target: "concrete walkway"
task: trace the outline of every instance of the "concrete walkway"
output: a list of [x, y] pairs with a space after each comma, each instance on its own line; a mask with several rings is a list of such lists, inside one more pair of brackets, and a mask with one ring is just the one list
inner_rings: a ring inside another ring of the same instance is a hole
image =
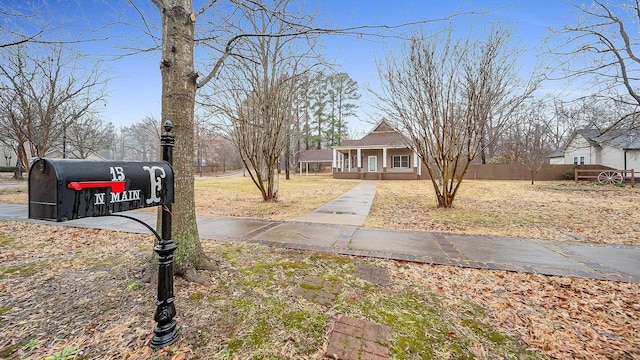
[[[406, 231], [397, 231], [359, 227], [352, 224], [361, 221], [365, 200], [355, 209], [340, 197], [324, 210], [300, 217], [293, 221], [284, 222], [263, 220], [199, 216], [198, 225], [201, 238], [222, 241], [243, 241], [293, 249], [321, 251], [339, 254], [371, 257], [484, 269], [497, 269], [522, 272], [633, 282], [640, 282], [640, 246], [606, 245], [570, 242], [519, 239], [514, 238]], [[133, 221], [118, 217], [107, 216], [69, 221], [58, 225], [147, 233], [147, 229]], [[23, 204], [0, 204], [0, 219], [55, 224], [51, 222], [27, 220], [27, 206]], [[155, 212], [141, 211], [126, 212], [155, 228], [156, 217]], [[355, 196], [359, 199], [365, 199], [365, 189], [375, 189], [375, 182], [364, 182], [354, 193], [348, 192], [343, 196]], [[323, 219], [337, 222], [342, 220], [335, 217], [327, 217], [327, 213], [322, 211], [330, 211], [332, 216], [350, 212], [351, 224], [329, 223], [318, 223]]]
[[307, 214], [291, 219], [291, 221], [331, 224], [354, 225], [361, 226], [368, 215], [372, 205], [378, 183], [378, 181], [363, 181], [337, 198], [323, 205], [317, 209]]

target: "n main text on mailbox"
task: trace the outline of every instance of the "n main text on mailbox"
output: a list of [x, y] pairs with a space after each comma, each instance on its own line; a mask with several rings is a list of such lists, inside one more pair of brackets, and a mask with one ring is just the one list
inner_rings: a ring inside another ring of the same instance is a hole
[[141, 208], [173, 203], [174, 199], [174, 175], [172, 167], [166, 162], [89, 161], [85, 160], [40, 158], [33, 163], [29, 173], [29, 218], [62, 221], [94, 216], [98, 216]]

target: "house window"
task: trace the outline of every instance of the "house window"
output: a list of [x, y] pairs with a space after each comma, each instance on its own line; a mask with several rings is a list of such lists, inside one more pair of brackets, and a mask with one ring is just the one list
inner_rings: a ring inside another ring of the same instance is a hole
[[580, 165], [584, 165], [585, 163], [585, 156], [580, 156]]
[[409, 168], [409, 156], [407, 155], [393, 155], [392, 158], [392, 167], [395, 168]]

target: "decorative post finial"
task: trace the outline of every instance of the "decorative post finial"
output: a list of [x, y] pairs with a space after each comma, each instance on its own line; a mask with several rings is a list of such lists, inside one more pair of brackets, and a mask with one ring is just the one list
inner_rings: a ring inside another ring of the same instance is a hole
[[173, 129], [173, 125], [171, 121], [170, 120], [166, 120], [163, 125], [165, 132], [170, 133], [171, 133], [172, 129]]

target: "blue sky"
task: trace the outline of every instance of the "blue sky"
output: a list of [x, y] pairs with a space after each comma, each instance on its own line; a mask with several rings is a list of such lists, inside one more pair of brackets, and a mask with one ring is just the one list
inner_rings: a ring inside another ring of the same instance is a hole
[[[377, 0], [363, 1], [337, 1], [323, 2], [320, 17], [327, 19], [327, 23], [338, 27], [356, 24], [382, 24], [393, 25], [428, 19], [442, 19], [454, 14], [464, 14], [451, 20], [457, 31], [465, 33], [471, 28], [480, 29], [493, 21], [500, 21], [514, 30], [514, 39], [527, 49], [520, 62], [522, 76], [527, 77], [534, 66], [541, 66], [538, 62], [538, 54], [542, 52], [543, 40], [551, 34], [547, 28], [561, 26], [566, 22], [571, 22], [575, 16], [575, 11], [564, 1], [543, 0], [533, 1], [454, 1], [450, 2], [410, 0], [394, 1]], [[371, 123], [375, 123], [379, 120], [371, 103], [374, 99], [363, 87], [378, 91], [380, 84], [375, 60], [383, 60], [388, 53], [395, 53], [402, 44], [392, 39], [356, 39], [345, 37], [327, 37], [327, 58], [338, 65], [361, 85], [363, 100], [359, 114], [362, 121], [351, 121], [352, 128], [361, 131], [370, 131]], [[448, 21], [438, 21], [421, 26], [427, 31], [436, 31], [446, 25]], [[563, 84], [547, 82], [544, 90], [549, 92], [562, 91]], [[419, 28], [415, 26], [397, 31], [404, 35], [414, 32]]]
[[[558, 27], [565, 23], [573, 22], [576, 12], [564, 1], [468, 1], [372, 0], [301, 1], [310, 12], [316, 12], [318, 24], [328, 27], [347, 27], [357, 25], [395, 25], [414, 21], [443, 18], [455, 13], [474, 12], [484, 14], [460, 16], [453, 21], [454, 27], [467, 32], [471, 23], [477, 29], [497, 18], [515, 29], [515, 39], [521, 41], [528, 51], [522, 61], [522, 71], [525, 77], [529, 68], [533, 67], [544, 37], [549, 35], [547, 27]], [[160, 94], [159, 51], [110, 60], [104, 64], [109, 79], [107, 104], [103, 110], [103, 118], [117, 125], [129, 125], [147, 116], [160, 117]], [[327, 36], [322, 39], [326, 60], [336, 64], [336, 70], [348, 73], [361, 87], [362, 99], [358, 113], [362, 121], [350, 120], [352, 130], [367, 131], [378, 119], [371, 115], [375, 112], [370, 105], [372, 97], [364, 88], [379, 89], [376, 59], [382, 60], [387, 52], [396, 52], [400, 43], [391, 39], [375, 38], [363, 39], [339, 36]], [[141, 27], [142, 23], [135, 9], [124, 0], [78, 0], [72, 1], [48, 0], [47, 11], [40, 15], [53, 24], [62, 24], [55, 34], [68, 37], [83, 33], [84, 38], [90, 38], [97, 26], [119, 21]], [[97, 36], [109, 35], [109, 40], [86, 44], [84, 50], [104, 55], [118, 53], [122, 44], [132, 44], [129, 40], [137, 35], [135, 27], [112, 25]], [[140, 10], [148, 20], [158, 25], [160, 17], [155, 7], [145, 0], [136, 0]], [[423, 26], [429, 30], [441, 28], [447, 22], [437, 22]], [[396, 30], [404, 35], [416, 31], [417, 27]], [[194, 8], [200, 7], [204, 0], [194, 0]], [[562, 84], [544, 84], [549, 88], [560, 87]], [[140, 37], [140, 43], [149, 43], [149, 38]], [[221, 5], [226, 0], [218, 0]], [[7, 0], [13, 2], [22, 0]]]

